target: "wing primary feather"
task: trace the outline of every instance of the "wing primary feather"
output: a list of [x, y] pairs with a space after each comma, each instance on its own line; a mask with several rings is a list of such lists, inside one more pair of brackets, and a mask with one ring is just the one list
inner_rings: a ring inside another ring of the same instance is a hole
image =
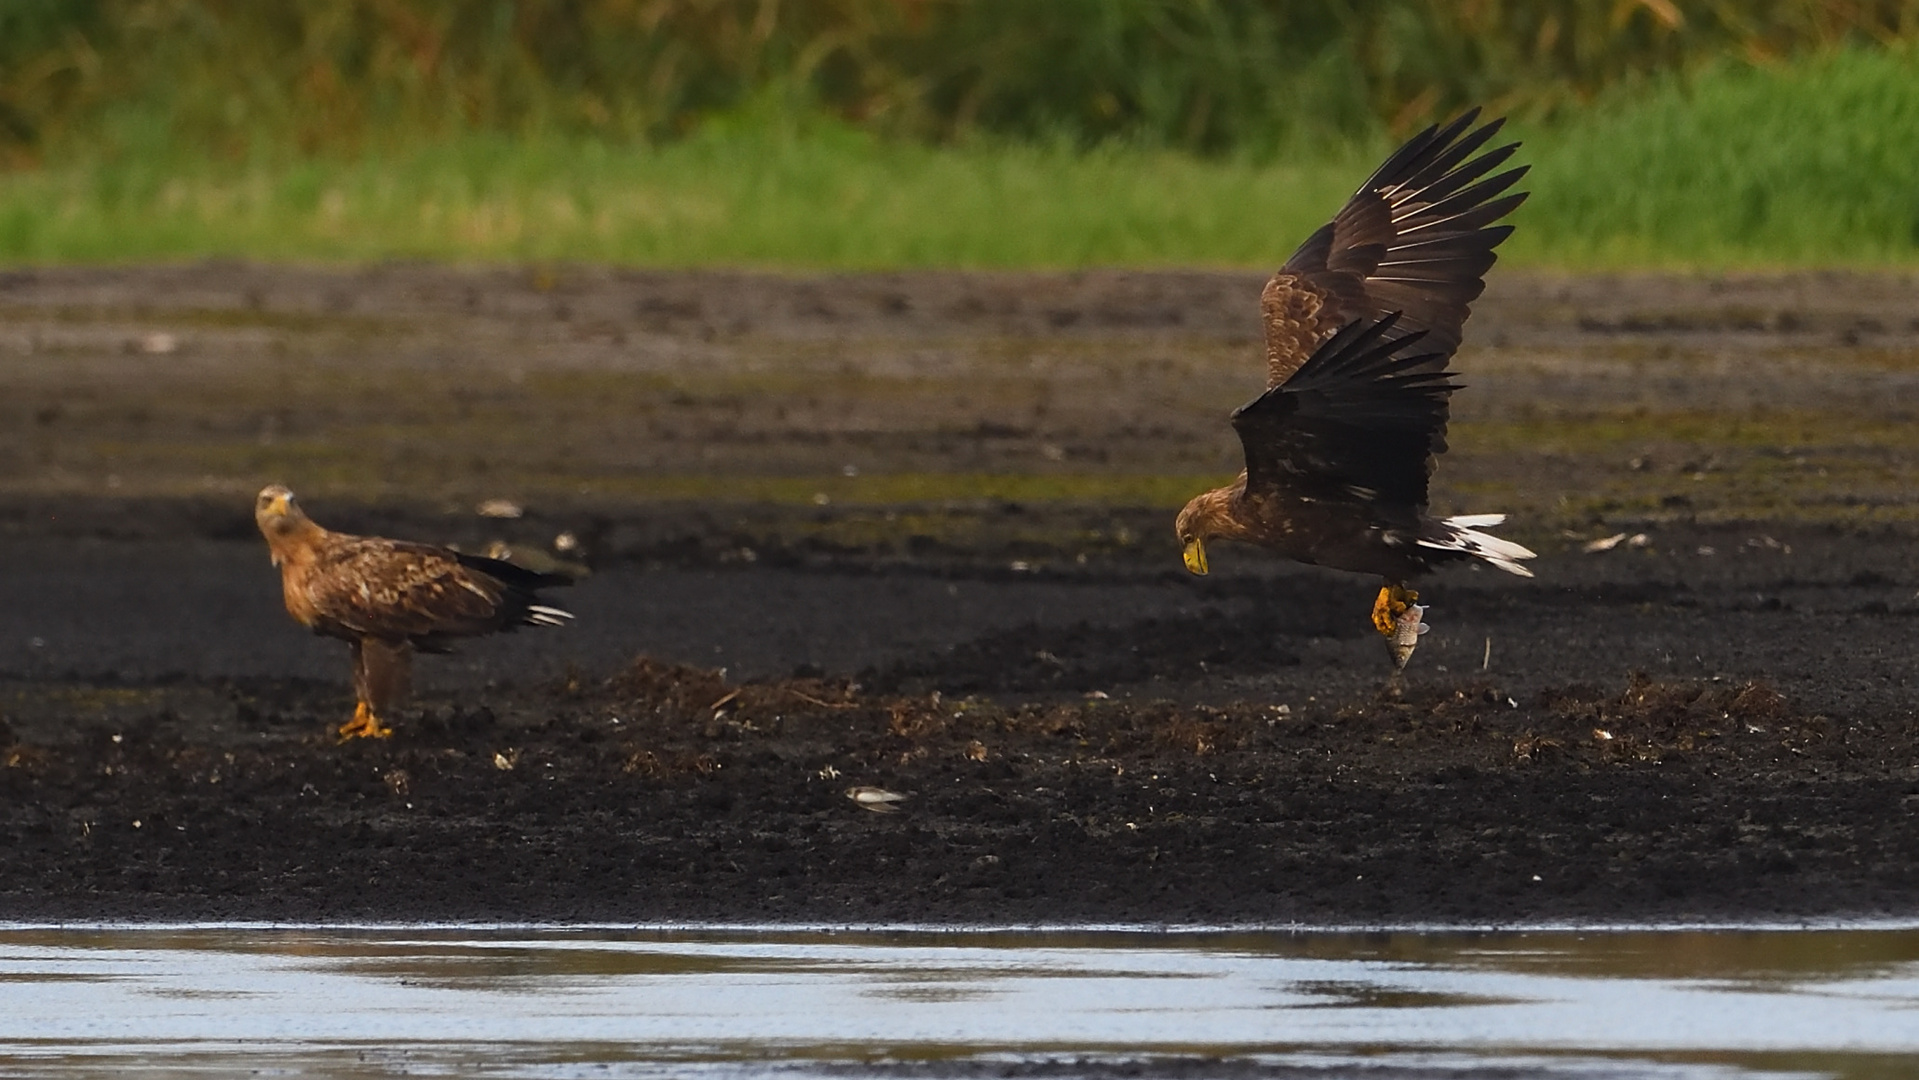
[[1487, 152], [1429, 183], [1415, 189], [1403, 188], [1399, 198], [1391, 200], [1396, 207], [1416, 198], [1434, 202], [1447, 197], [1496, 169], [1511, 157], [1519, 147], [1519, 143], [1511, 143]]
[[[1421, 206], [1414, 212], [1395, 219], [1409, 222], [1429, 216], [1444, 218], [1456, 216], [1460, 211], [1486, 202], [1510, 187], [1527, 172], [1527, 167], [1522, 166], [1480, 182], [1472, 186]], [[1405, 235], [1414, 230], [1408, 229], [1400, 235]]]
[[1393, 178], [1410, 170], [1415, 174], [1423, 167], [1422, 158], [1435, 147], [1444, 147], [1477, 120], [1480, 111], [1479, 107], [1474, 107], [1443, 126], [1431, 125], [1410, 139], [1382, 163], [1361, 187], [1361, 191], [1376, 190], [1386, 186], [1393, 186], [1404, 182]]
[[1406, 236], [1451, 225], [1454, 233], [1469, 233], [1500, 218], [1525, 201], [1530, 192], [1519, 192], [1493, 202], [1474, 207], [1448, 218], [1422, 222], [1407, 231]]
[[1503, 125], [1505, 118], [1498, 118], [1456, 141], [1449, 139], [1438, 144], [1441, 148], [1431, 159], [1423, 163], [1417, 171], [1396, 185], [1391, 190], [1417, 190], [1439, 181], [1452, 169], [1464, 161], [1493, 137]]

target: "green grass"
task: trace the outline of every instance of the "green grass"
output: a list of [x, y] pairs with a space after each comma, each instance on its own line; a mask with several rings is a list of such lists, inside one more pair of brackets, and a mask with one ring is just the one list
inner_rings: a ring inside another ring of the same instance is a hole
[[1528, 182], [1536, 193], [1508, 254], [1522, 262], [1580, 267], [1648, 265], [1688, 267], [1919, 264], [1919, 52], [1849, 52], [1773, 69], [1728, 64], [1697, 79], [1688, 92], [1675, 85], [1601, 104], [1528, 141], [1536, 167]]
[[474, 137], [356, 162], [313, 161], [236, 167], [197, 162], [86, 162], [0, 176], [0, 259], [27, 262], [83, 262], [236, 256], [272, 260], [354, 260], [413, 257], [467, 261], [572, 260], [674, 266], [736, 265], [805, 268], [948, 266], [1008, 267], [1205, 262], [1264, 262], [1303, 235], [1345, 194], [1361, 164], [1280, 167], [1220, 164], [1172, 152], [1078, 152], [1015, 146], [945, 151], [836, 133], [789, 138], [728, 133], [659, 147], [577, 143], [511, 143], [496, 137]]
[[[1273, 265], [1333, 210], [1384, 147], [1375, 144], [1304, 161], [1269, 163], [1113, 146], [1086, 153], [1063, 147], [985, 143], [946, 149], [876, 139], [830, 123], [782, 133], [754, 125], [714, 125], [694, 139], [660, 145], [473, 135], [352, 160], [282, 156], [242, 164], [160, 150], [109, 159], [70, 154], [31, 170], [0, 174], [0, 261], [19, 264], [239, 257], [268, 260], [345, 261], [409, 257], [471, 262], [569, 260], [664, 266], [752, 266], [799, 269], [951, 266], [1068, 268], [1095, 265]], [[1919, 264], [1919, 60], [1908, 52], [1847, 52], [1770, 70], [1727, 64], [1694, 80], [1617, 93], [1527, 136], [1533, 195], [1506, 255], [1516, 264], [1569, 269], [1629, 266], [1688, 268]]]

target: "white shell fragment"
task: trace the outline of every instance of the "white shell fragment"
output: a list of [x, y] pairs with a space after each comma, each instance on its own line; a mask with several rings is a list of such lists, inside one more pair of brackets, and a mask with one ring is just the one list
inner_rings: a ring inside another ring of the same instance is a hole
[[1638, 549], [1649, 547], [1652, 538], [1645, 532], [1630, 534], [1622, 532], [1610, 536], [1589, 541], [1580, 548], [1583, 553], [1596, 554], [1613, 550], [1623, 544], [1629, 548]]
[[864, 809], [875, 812], [884, 813], [895, 813], [899, 808], [896, 804], [907, 799], [908, 795], [870, 786], [854, 786], [846, 789], [846, 796]]
[[1429, 628], [1422, 620], [1427, 607], [1423, 605], [1413, 604], [1398, 616], [1395, 622], [1395, 631], [1389, 643], [1395, 666], [1395, 672], [1403, 671], [1418, 644], [1420, 636], [1426, 633]]

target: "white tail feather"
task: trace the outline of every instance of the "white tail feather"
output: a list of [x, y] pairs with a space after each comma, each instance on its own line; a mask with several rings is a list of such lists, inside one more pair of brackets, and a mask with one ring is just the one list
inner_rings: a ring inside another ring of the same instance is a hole
[[1504, 514], [1457, 515], [1439, 522], [1446, 530], [1443, 536], [1419, 538], [1418, 544], [1432, 549], [1461, 551], [1515, 575], [1530, 578], [1534, 574], [1519, 562], [1536, 557], [1535, 553], [1522, 545], [1476, 530], [1504, 522]]
[[563, 626], [575, 617], [571, 613], [561, 609], [539, 605], [528, 606], [525, 622], [531, 625]]

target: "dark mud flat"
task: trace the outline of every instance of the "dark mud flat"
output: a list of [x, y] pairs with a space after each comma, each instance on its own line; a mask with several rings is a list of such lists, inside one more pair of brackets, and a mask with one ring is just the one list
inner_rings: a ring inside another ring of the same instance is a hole
[[[566, 633], [496, 642], [477, 656], [423, 662], [430, 687], [390, 741], [336, 745], [327, 733], [348, 711], [342, 649], [280, 624], [253, 545], [219, 544], [229, 582], [202, 566], [197, 587], [236, 618], [227, 632], [194, 626], [200, 675], [156, 641], [147, 671], [119, 652], [105, 669], [55, 641], [15, 653], [0, 689], [0, 918], [710, 920], [872, 922], [1483, 922], [1908, 916], [1919, 907], [1919, 738], [1907, 631], [1918, 612], [1908, 537], [1813, 528], [1769, 534], [1694, 526], [1662, 529], [1657, 547], [1547, 557], [1538, 583], [1462, 571], [1432, 583], [1436, 629], [1397, 688], [1385, 682], [1383, 648], [1364, 626], [1367, 584], [1309, 569], [1188, 581], [1140, 561], [1037, 573], [957, 558], [875, 567], [795, 550], [753, 566], [660, 565], [587, 579], [573, 598], [585, 618]], [[725, 601], [728, 648], [751, 658], [744, 682], [710, 669], [696, 611], [646, 600], [690, 580]], [[815, 644], [942, 617], [941, 595], [954, 601], [945, 641], [901, 635], [827, 669]], [[123, 574], [112, 621], [178, 626], [178, 607], [142, 608], [138, 582]], [[25, 588], [0, 623], [12, 642], [59, 600]], [[845, 795], [856, 784], [910, 794], [896, 814], [866, 812]], [[633, 641], [655, 643], [650, 659], [612, 660]]]
[[[1221, 548], [1209, 579], [1184, 576], [1168, 530], [1173, 504], [1233, 460], [1223, 414], [1245, 396], [1256, 275], [927, 276], [818, 281], [706, 275], [522, 274], [395, 267], [360, 273], [217, 267], [16, 275], [0, 288], [0, 650], [0, 918], [712, 920], [871, 922], [1491, 922], [1919, 916], [1918, 493], [1919, 319], [1897, 278], [1507, 280], [1484, 301], [1435, 501], [1447, 511], [1511, 510], [1510, 534], [1542, 551], [1536, 582], [1461, 569], [1430, 582], [1432, 634], [1397, 687], [1364, 620], [1375, 583]], [[564, 598], [581, 619], [564, 633], [515, 635], [422, 663], [423, 691], [392, 741], [335, 745], [328, 733], [349, 711], [343, 650], [288, 623], [246, 509], [259, 484], [291, 482], [325, 524], [479, 547], [496, 540], [539, 552], [569, 531], [595, 572]], [[858, 784], [910, 794], [896, 814], [866, 812], [844, 794]], [[518, 520], [474, 515], [491, 495], [525, 504]]]

